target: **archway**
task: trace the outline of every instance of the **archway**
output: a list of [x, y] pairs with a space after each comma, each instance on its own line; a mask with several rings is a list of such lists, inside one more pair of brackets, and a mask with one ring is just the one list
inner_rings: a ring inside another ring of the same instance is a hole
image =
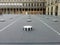
[[0, 9], [0, 16], [2, 13], [2, 9]]
[[53, 15], [53, 7], [51, 7], [51, 15]]
[[48, 9], [48, 16], [49, 14], [49, 7]]
[[55, 16], [58, 16], [58, 6], [56, 6], [55, 11]]

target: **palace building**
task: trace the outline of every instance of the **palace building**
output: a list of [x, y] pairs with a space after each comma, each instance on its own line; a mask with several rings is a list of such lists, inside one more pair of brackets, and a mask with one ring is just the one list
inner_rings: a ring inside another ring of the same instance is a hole
[[46, 1], [44, 0], [0, 0], [0, 14], [45, 14], [46, 12], [46, 5], [45, 7]]
[[57, 16], [60, 15], [60, 0], [46, 0], [47, 4], [46, 2], [46, 14], [49, 15], [53, 15]]

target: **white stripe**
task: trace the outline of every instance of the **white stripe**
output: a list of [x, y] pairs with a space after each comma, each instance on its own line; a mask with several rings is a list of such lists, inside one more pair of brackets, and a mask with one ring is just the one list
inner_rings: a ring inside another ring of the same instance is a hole
[[14, 23], [18, 21], [19, 20], [16, 20], [14, 21], [5, 27], [0, 30], [0, 32], [5, 30], [7, 28], [14, 24]]
[[55, 32], [59, 35], [60, 35], [60, 33], [50, 26], [42, 20], [40, 20], [42, 23]]
[[3, 31], [4, 30], [15, 23], [17, 21], [15, 21], [11, 23], [2, 29], [0, 31]]

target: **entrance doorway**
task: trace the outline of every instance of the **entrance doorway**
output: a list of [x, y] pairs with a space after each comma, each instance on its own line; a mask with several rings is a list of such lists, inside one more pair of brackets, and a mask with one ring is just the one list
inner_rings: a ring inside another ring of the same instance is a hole
[[49, 7], [48, 9], [48, 16], [49, 14]]
[[53, 15], [53, 7], [51, 7], [51, 15]]
[[55, 16], [58, 16], [58, 6], [56, 6], [55, 11]]
[[0, 16], [2, 13], [2, 9], [0, 9]]

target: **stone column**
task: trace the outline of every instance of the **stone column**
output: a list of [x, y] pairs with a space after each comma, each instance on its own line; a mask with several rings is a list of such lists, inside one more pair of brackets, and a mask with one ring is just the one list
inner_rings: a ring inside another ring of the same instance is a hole
[[48, 7], [46, 7], [46, 15], [48, 15]]
[[60, 2], [58, 5], [58, 15], [60, 15]]
[[53, 7], [53, 15], [55, 15], [55, 4]]

